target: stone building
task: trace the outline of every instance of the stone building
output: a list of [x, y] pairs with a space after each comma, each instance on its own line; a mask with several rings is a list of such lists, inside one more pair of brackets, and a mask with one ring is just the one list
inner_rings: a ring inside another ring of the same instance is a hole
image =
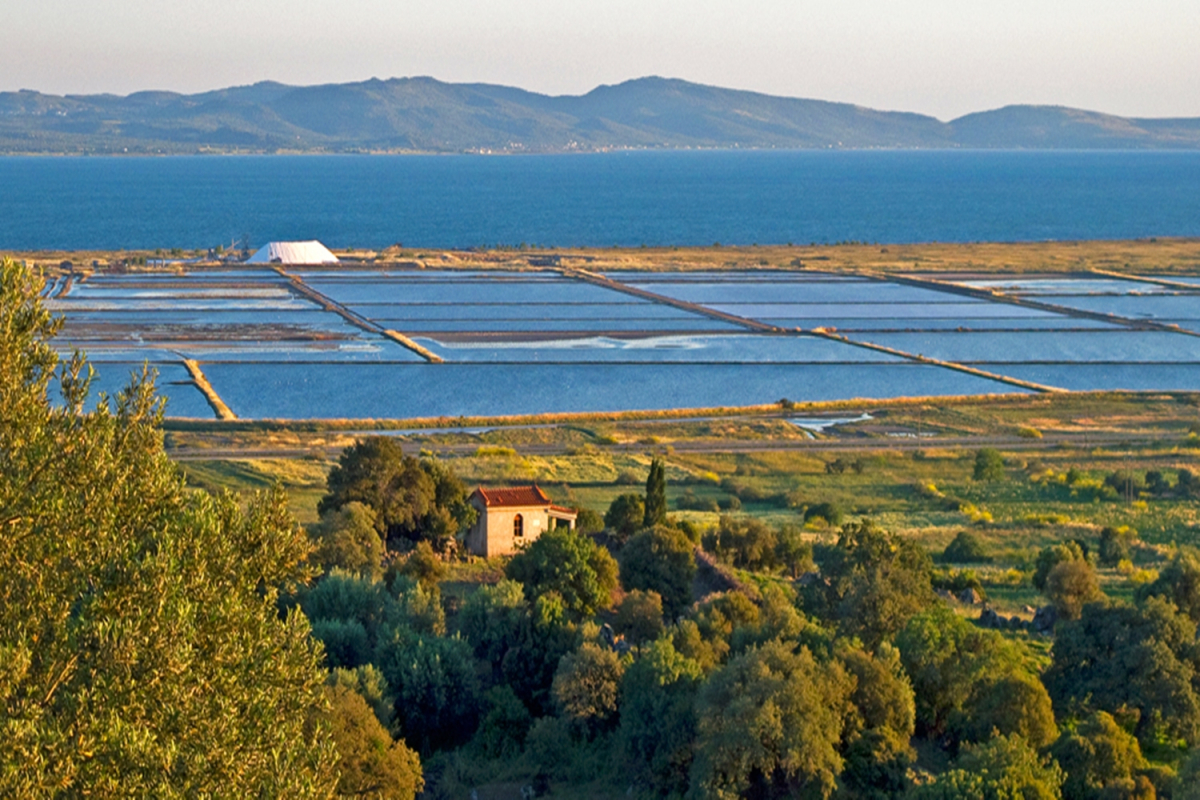
[[537, 485], [523, 487], [497, 488], [477, 487], [468, 500], [478, 513], [477, 521], [466, 535], [466, 547], [472, 554], [489, 557], [514, 553], [524, 545], [537, 539], [544, 532], [564, 520], [573, 530], [577, 515], [573, 510], [553, 505], [548, 497]]

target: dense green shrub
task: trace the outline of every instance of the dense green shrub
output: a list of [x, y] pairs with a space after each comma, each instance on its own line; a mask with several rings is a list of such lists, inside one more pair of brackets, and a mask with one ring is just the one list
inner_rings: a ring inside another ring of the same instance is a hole
[[691, 583], [696, 574], [695, 547], [682, 531], [662, 525], [656, 525], [631, 538], [620, 553], [620, 582], [627, 591], [656, 591], [662, 599], [662, 608], [669, 619], [673, 619], [691, 604]]
[[605, 527], [621, 540], [627, 539], [643, 526], [645, 514], [645, 500], [640, 494], [628, 493], [619, 496], [612, 501], [604, 517]]
[[564, 527], [560, 527], [545, 532], [510, 560], [505, 571], [507, 577], [522, 584], [527, 598], [532, 600], [548, 592], [554, 592], [561, 598], [567, 612], [576, 619], [583, 619], [611, 605], [613, 592], [617, 585], [618, 565], [606, 548], [598, 545], [590, 538]]
[[752, 570], [772, 569], [776, 563], [778, 539], [775, 530], [761, 521], [751, 517], [722, 516], [718, 526], [701, 538], [704, 548], [735, 567]]
[[947, 563], [990, 563], [992, 559], [988, 548], [979, 534], [969, 531], [960, 531], [943, 552], [941, 560]]
[[828, 525], [836, 527], [842, 523], [844, 517], [844, 513], [840, 507], [834, 503], [830, 502], [821, 502], [808, 507], [804, 513], [804, 519], [806, 523], [818, 519], [824, 520]]
[[991, 482], [1004, 480], [1005, 476], [1003, 456], [994, 448], [983, 448], [977, 451], [974, 464], [973, 475], [974, 480]]
[[931, 586], [932, 563], [925, 551], [911, 541], [887, 532], [870, 521], [845, 525], [835, 546], [826, 551], [820, 564], [822, 574], [828, 583], [814, 582], [805, 595], [805, 608], [834, 624], [844, 635], [860, 637], [867, 646], [872, 648], [901, 629], [910, 618], [934, 604], [936, 599]]
[[382, 574], [382, 561], [385, 551], [384, 544], [376, 529], [376, 514], [371, 508], [354, 500], [337, 510], [327, 511], [309, 531], [316, 547], [312, 560], [328, 571], [337, 568], [361, 575], [369, 580], [377, 580]]
[[665, 630], [663, 620], [663, 604], [661, 596], [655, 591], [633, 590], [626, 595], [618, 605], [613, 623], [613, 627], [616, 634], [624, 637], [630, 643], [637, 646], [656, 640]]
[[1062, 623], [1057, 628], [1052, 662], [1043, 679], [1056, 708], [1105, 711], [1111, 714], [1132, 713], [1136, 718], [1134, 732], [1143, 746], [1157, 742], [1161, 736], [1184, 740], [1190, 744], [1200, 741], [1200, 699], [1191, 676], [1200, 674], [1200, 648], [1196, 648], [1196, 624], [1166, 599], [1152, 595], [1135, 607], [1121, 604], [1091, 604], [1083, 607], [1080, 619]]

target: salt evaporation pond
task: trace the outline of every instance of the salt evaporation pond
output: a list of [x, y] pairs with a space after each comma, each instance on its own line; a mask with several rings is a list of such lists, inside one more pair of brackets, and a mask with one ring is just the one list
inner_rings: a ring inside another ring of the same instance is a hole
[[442, 303], [465, 304], [500, 303], [524, 304], [529, 303], [582, 304], [603, 303], [651, 303], [631, 295], [575, 280], [557, 279], [529, 280], [500, 280], [484, 278], [437, 282], [415, 282], [402, 279], [362, 282], [310, 280], [305, 283], [326, 296], [346, 305], [388, 303]]
[[[1025, 330], [1029, 331], [1091, 329], [1125, 330], [1122, 326], [1097, 320], [1053, 314], [1039, 317], [1012, 317], [1006, 316], [984, 317], [896, 317], [888, 315], [865, 317], [820, 317], [820, 327], [835, 329], [840, 332], [869, 332], [950, 331], [960, 329], [971, 331], [978, 330]], [[761, 320], [782, 327], [814, 328], [814, 318], [791, 318], [769, 318]]]
[[704, 305], [722, 312], [768, 322], [777, 319], [797, 319], [820, 320], [828, 318], [946, 318], [950, 319], [999, 317], [1014, 318], [1062, 318], [1049, 312], [1006, 305], [981, 302], [893, 303], [852, 302], [842, 303], [736, 303], [712, 302]]
[[410, 322], [393, 320], [372, 320], [385, 327], [410, 333], [429, 332], [467, 332], [520, 334], [524, 332], [648, 332], [680, 331], [687, 332], [710, 331], [742, 331], [742, 326], [697, 315], [695, 319], [617, 319], [611, 320], [593, 319], [495, 320], [481, 319], [477, 320], [427, 321]]
[[1125, 329], [1113, 331], [1009, 333], [1005, 332], [969, 333], [855, 334], [851, 338], [899, 349], [907, 352], [949, 361], [973, 363], [980, 362], [1009, 363], [1047, 361], [1060, 362], [1200, 362], [1200, 337], [1174, 333]]
[[1200, 391], [1200, 364], [1111, 364], [1028, 364], [1004, 365], [995, 368], [1009, 376], [1074, 391], [1120, 390], [1141, 391]]
[[[190, 375], [184, 367], [177, 364], [151, 364], [151, 369], [157, 372], [156, 386], [159, 394], [167, 399], [165, 414], [172, 417], [212, 419], [215, 414], [203, 395], [193, 382]], [[100, 392], [106, 392], [114, 409], [118, 393], [128, 387], [132, 375], [141, 371], [143, 363], [93, 361], [92, 404], [94, 408]], [[51, 398], [53, 402], [61, 402], [57, 381], [51, 381]]]
[[1052, 278], [1036, 278], [1026, 279], [1012, 278], [1004, 279], [963, 281], [964, 285], [980, 288], [1000, 290], [1007, 294], [1031, 295], [1032, 296], [1074, 294], [1078, 295], [1091, 294], [1154, 294], [1174, 291], [1167, 287], [1145, 282], [1116, 279]]
[[1121, 316], [1133, 319], [1175, 319], [1200, 320], [1200, 293], [1179, 295], [1119, 296], [1080, 296], [1072, 295], [1048, 296], [1042, 299], [1055, 305]]
[[898, 284], [864, 280], [831, 282], [773, 281], [767, 279], [760, 282], [729, 281], [699, 282], [643, 282], [631, 281], [628, 285], [678, 300], [709, 305], [715, 303], [859, 303], [882, 304], [900, 303], [919, 304], [986, 304], [985, 300], [977, 300], [953, 294]]
[[603, 337], [541, 341], [517, 341], [497, 343], [445, 343], [430, 339], [419, 339], [421, 343], [448, 361], [461, 362], [554, 363], [603, 362], [816, 364], [823, 363], [903, 362], [899, 357], [818, 337], [791, 335], [759, 335], [745, 333], [730, 335], [696, 336], [659, 336], [631, 339], [618, 339]]
[[772, 403], [781, 398], [802, 401], [911, 396], [1009, 393], [1022, 391], [998, 382], [935, 367], [904, 363], [862, 365], [690, 364], [499, 364], [377, 365], [366, 364], [272, 365], [216, 363], [205, 366], [205, 372], [219, 394], [239, 415], [252, 418], [388, 418], [478, 416], [716, 407]]
[[[990, 373], [1068, 389], [1200, 390], [1200, 337], [1152, 331], [907, 284], [806, 272], [670, 273], [613, 272], [610, 277], [692, 306], [685, 308], [552, 272], [296, 270], [296, 274], [333, 304], [318, 304], [272, 270], [94, 276], [83, 282], [53, 281], [46, 305], [68, 316], [58, 348], [86, 347], [98, 367], [97, 387], [114, 393], [141, 362], [158, 366], [170, 416], [211, 417], [213, 412], [181, 362], [196, 360], [222, 399], [243, 418], [380, 418], [478, 416], [752, 405], [774, 402], [1023, 392], [1015, 385], [917, 361], [916, 354], [983, 366]], [[1200, 295], [1169, 293], [1135, 281], [1012, 278], [993, 282], [997, 287], [1072, 308], [1187, 322], [1200, 317]], [[812, 335], [762, 333], [706, 312], [724, 312], [787, 329], [837, 328], [856, 342], [894, 347], [896, 355]], [[382, 335], [372, 324], [412, 336], [447, 363], [428, 364], [415, 352]], [[359, 315], [347, 320], [334, 304]]]
[[470, 321], [507, 320], [532, 321], [558, 319], [612, 319], [705, 320], [706, 316], [676, 307], [649, 302], [556, 304], [555, 303], [482, 303], [470, 304], [448, 303], [424, 304], [353, 304], [355, 311], [373, 320], [421, 321], [426, 320], [466, 320]]

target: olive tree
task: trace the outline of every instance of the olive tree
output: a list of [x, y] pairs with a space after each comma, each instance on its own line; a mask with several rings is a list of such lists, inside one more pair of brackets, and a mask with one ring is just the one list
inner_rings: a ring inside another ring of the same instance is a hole
[[[308, 535], [289, 517], [281, 490], [245, 499], [190, 490], [163, 450], [162, 413], [151, 376], [143, 369], [117, 397], [100, 398], [90, 412], [90, 367], [80, 354], [61, 367], [50, 341], [59, 326], [38, 300], [39, 282], [27, 267], [5, 259], [0, 266], [0, 795], [272, 796], [325, 797], [335, 788], [337, 756], [327, 723], [318, 721], [325, 702], [319, 649], [301, 612], [278, 613], [279, 591], [311, 578]], [[62, 405], [50, 403], [50, 385], [58, 372]]]

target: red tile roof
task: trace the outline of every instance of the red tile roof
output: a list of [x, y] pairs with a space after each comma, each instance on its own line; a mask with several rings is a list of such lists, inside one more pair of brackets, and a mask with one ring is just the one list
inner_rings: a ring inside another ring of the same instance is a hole
[[534, 486], [486, 489], [478, 486], [473, 495], [478, 495], [486, 507], [509, 507], [548, 506], [551, 502], [549, 497], [538, 486]]

